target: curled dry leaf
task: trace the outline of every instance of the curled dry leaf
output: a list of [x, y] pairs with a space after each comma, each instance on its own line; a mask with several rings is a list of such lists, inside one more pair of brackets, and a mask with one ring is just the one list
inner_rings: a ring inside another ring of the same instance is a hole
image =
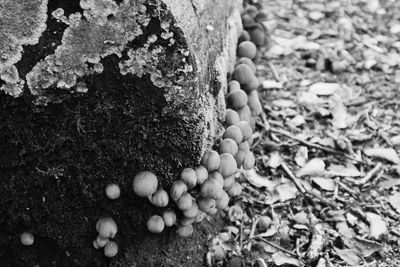
[[313, 158], [308, 162], [300, 169], [296, 172], [297, 177], [300, 177], [308, 175], [316, 175], [321, 174], [324, 172], [325, 168], [325, 164], [323, 160], [319, 158]]
[[376, 158], [383, 159], [396, 164], [400, 164], [400, 159], [396, 151], [392, 148], [366, 148], [368, 149], [364, 149], [364, 152], [367, 156]]
[[344, 261], [346, 262], [348, 266], [358, 266], [361, 259], [359, 256], [359, 254], [356, 250], [350, 249], [344, 249], [342, 250], [335, 247], [335, 251], [338, 256]]

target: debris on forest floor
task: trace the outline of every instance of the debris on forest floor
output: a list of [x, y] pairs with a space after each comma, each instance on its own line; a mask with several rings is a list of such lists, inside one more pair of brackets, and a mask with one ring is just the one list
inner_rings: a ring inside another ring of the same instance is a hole
[[256, 1], [263, 5], [267, 19], [264, 24], [270, 31], [272, 38], [271, 47], [256, 64], [258, 78], [261, 84], [258, 92], [261, 98], [265, 114], [264, 119], [257, 122], [258, 128], [254, 134], [253, 151], [256, 157], [256, 169], [241, 172], [240, 179], [244, 192], [238, 197], [225, 215], [226, 227], [217, 235], [209, 239], [207, 262], [209, 266], [269, 266], [400, 266], [400, 156], [400, 93], [397, 87], [400, 82], [400, 44], [399, 3], [395, 1], [346, 1], [342, 0], [316, 1], [305, 0], [295, 1], [280, 1]]

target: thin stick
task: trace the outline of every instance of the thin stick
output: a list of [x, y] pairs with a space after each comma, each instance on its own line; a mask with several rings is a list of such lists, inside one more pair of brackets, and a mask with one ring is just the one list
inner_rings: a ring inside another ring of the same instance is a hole
[[281, 79], [279, 74], [275, 66], [270, 62], [267, 63], [269, 67], [270, 68], [275, 80], [278, 82], [281, 82]]
[[280, 247], [280, 246], [269, 241], [261, 237], [257, 237], [257, 236], [253, 238], [259, 239], [264, 242], [271, 246], [276, 248], [292, 256], [296, 257], [298, 256], [294, 253], [285, 249], [285, 248]]
[[313, 191], [309, 191], [304, 187], [301, 184], [299, 180], [293, 173], [284, 161], [283, 163], [282, 161], [281, 166], [284, 170], [289, 176], [289, 177], [295, 185], [300, 192], [304, 195], [311, 198], [310, 196], [311, 196], [318, 199], [321, 202], [325, 204], [334, 208], [334, 209], [338, 209], [339, 208], [337, 204], [332, 202], [328, 201], [320, 195]]
[[382, 166], [382, 163], [380, 162], [378, 162], [375, 167], [371, 170], [360, 180], [356, 181], [356, 184], [361, 185], [365, 184], [366, 183], [371, 180], [374, 175], [379, 171]]
[[282, 129], [278, 129], [272, 128], [270, 130], [271, 132], [283, 135], [289, 138], [297, 141], [307, 146], [315, 148], [331, 153], [338, 154], [345, 157], [349, 159], [357, 162], [361, 164], [369, 165], [368, 163], [357, 159], [340, 151], [326, 147], [316, 144], [306, 141], [300, 138], [294, 136], [290, 133]]

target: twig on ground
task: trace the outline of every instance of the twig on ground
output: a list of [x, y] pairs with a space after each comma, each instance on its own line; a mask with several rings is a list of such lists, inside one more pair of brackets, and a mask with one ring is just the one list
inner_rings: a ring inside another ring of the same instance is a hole
[[274, 63], [269, 62], [267, 63], [269, 67], [270, 68], [275, 80], [278, 82], [281, 82], [281, 79], [279, 74], [276, 68], [273, 64]]
[[382, 166], [382, 163], [380, 162], [378, 162], [375, 167], [371, 170], [360, 180], [356, 181], [357, 186], [358, 185], [362, 185], [370, 181], [373, 176], [379, 171]]
[[251, 251], [253, 237], [254, 237], [257, 225], [259, 221], [258, 215], [253, 223], [249, 237], [249, 242], [246, 247], [247, 250], [250, 251]]
[[283, 248], [280, 246], [269, 241], [262, 237], [257, 237], [257, 236], [253, 238], [258, 239], [275, 248], [277, 248], [277, 249], [282, 251], [294, 257], [296, 257], [298, 256], [294, 253], [284, 248]]
[[289, 132], [285, 130], [281, 129], [278, 129], [272, 128], [269, 130], [273, 133], [275, 133], [283, 135], [289, 138], [297, 141], [307, 146], [319, 149], [329, 153], [338, 154], [351, 160], [357, 162], [361, 164], [369, 165], [368, 163], [353, 157], [340, 151], [312, 143], [302, 139], [294, 136]]
[[307, 197], [308, 197], [312, 196], [316, 198], [321, 202], [335, 209], [337, 209], [339, 208], [337, 204], [329, 201], [324, 198], [320, 195], [313, 191], [310, 191], [306, 189], [306, 188], [302, 186], [299, 180], [293, 173], [284, 161], [283, 163], [282, 161], [281, 166], [295, 185], [300, 192]]

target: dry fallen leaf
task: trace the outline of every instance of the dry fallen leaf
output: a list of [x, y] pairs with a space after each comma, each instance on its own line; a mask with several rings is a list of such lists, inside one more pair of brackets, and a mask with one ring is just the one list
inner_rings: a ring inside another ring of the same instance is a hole
[[245, 172], [245, 176], [248, 182], [254, 186], [257, 187], [261, 187], [272, 188], [276, 186], [277, 184], [276, 182], [270, 181], [267, 177], [259, 175], [255, 170], [254, 168], [250, 170]]
[[321, 174], [324, 172], [325, 168], [325, 164], [323, 160], [319, 158], [315, 158], [313, 159], [312, 159], [308, 162], [300, 169], [296, 172], [297, 177], [300, 177], [308, 175], [316, 175]]
[[271, 80], [266, 80], [262, 82], [262, 88], [265, 89], [282, 89], [283, 87], [282, 83]]
[[312, 182], [316, 184], [320, 189], [328, 191], [334, 191], [335, 185], [334, 181], [331, 178], [315, 177], [313, 179], [312, 177]]
[[297, 195], [298, 191], [296, 187], [293, 183], [287, 183], [285, 184], [281, 184], [277, 186], [276, 187], [275, 189], [279, 196], [279, 200], [282, 202], [284, 202], [288, 200], [295, 199]]
[[335, 247], [335, 251], [338, 256], [344, 261], [346, 262], [348, 266], [358, 266], [358, 265], [361, 260], [362, 259], [358, 256], [359, 254], [356, 250], [350, 249], [344, 249], [342, 250]]
[[280, 251], [278, 252], [277, 252], [272, 255], [272, 259], [275, 265], [279, 266], [284, 265], [297, 266], [301, 266], [301, 264], [299, 261], [299, 260], [287, 255], [284, 253]]
[[367, 212], [365, 213], [367, 221], [369, 222], [370, 230], [370, 236], [376, 239], [380, 239], [382, 236], [386, 236], [388, 233], [388, 229], [385, 222], [380, 215], [371, 212]]
[[310, 86], [309, 91], [310, 92], [317, 95], [326, 96], [332, 95], [340, 86], [340, 84], [336, 83], [331, 83], [319, 82]]
[[332, 96], [331, 95], [329, 105], [330, 103], [330, 110], [333, 117], [332, 121], [332, 125], [337, 128], [339, 129], [343, 129], [347, 127], [348, 126], [347, 117], [348, 117], [347, 110], [346, 106], [343, 103], [337, 96]]
[[396, 164], [400, 164], [400, 159], [396, 151], [392, 148], [366, 148], [368, 149], [364, 149], [364, 152], [367, 156], [376, 158], [383, 159]]
[[330, 176], [350, 177], [358, 177], [363, 176], [363, 172], [362, 174], [353, 164], [349, 163], [345, 166], [341, 165], [332, 164], [328, 167], [328, 171], [325, 173]]

